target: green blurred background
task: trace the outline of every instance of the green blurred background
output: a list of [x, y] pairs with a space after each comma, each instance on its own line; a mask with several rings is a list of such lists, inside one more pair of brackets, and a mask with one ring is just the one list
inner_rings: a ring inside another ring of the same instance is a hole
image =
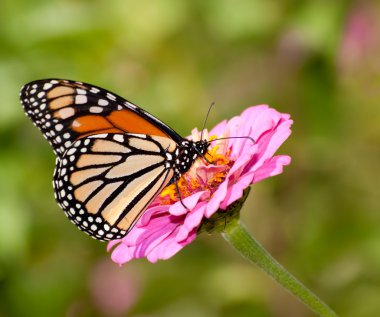
[[19, 89], [27, 81], [49, 77], [60, 77], [88, 82], [104, 87], [133, 101], [159, 117], [183, 135], [187, 135], [194, 126], [200, 127], [211, 102], [216, 102], [207, 126], [238, 114], [249, 105], [267, 103], [282, 112], [290, 113], [295, 121], [292, 135], [278, 153], [292, 155], [293, 161], [282, 175], [255, 185], [241, 215], [249, 229], [282, 264], [326, 301], [342, 316], [372, 317], [380, 314], [380, 194], [379, 190], [380, 160], [380, 6], [376, 1], [290, 1], [228, 0], [190, 1], [176, 0], [136, 1], [114, 0], [105, 1], [75, 0], [0, 0], [0, 316], [201, 316], [288, 316], [295, 317], [312, 316], [311, 312], [264, 274], [241, 258], [217, 235], [203, 235], [170, 260], [151, 264], [144, 260], [136, 260], [120, 268], [111, 262], [103, 244], [86, 236], [69, 223], [54, 201], [51, 181], [54, 165], [54, 156], [48, 144], [24, 115], [18, 100]]

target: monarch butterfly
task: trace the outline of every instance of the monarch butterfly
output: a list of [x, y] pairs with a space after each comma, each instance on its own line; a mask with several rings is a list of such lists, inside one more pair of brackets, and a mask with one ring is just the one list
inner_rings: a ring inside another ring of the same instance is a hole
[[30, 82], [23, 87], [20, 94], [21, 102], [27, 115], [50, 143], [56, 156], [56, 165], [53, 179], [54, 195], [59, 205], [70, 220], [79, 228], [94, 238], [104, 241], [121, 238], [131, 230], [146, 209], [165, 186], [178, 180], [191, 166], [198, 157], [204, 157], [210, 144], [208, 140], [192, 141], [186, 140], [161, 121], [136, 105], [102, 88], [80, 82], [60, 79], [46, 79]]

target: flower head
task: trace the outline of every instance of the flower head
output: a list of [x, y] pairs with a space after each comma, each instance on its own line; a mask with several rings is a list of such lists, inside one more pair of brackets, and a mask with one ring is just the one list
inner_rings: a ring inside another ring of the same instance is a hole
[[[151, 262], [169, 258], [195, 239], [202, 220], [209, 218], [217, 212], [222, 212], [243, 196], [243, 191], [252, 184], [272, 176], [282, 173], [283, 166], [289, 164], [291, 160], [289, 156], [285, 155], [274, 156], [275, 152], [291, 133], [290, 127], [292, 123], [288, 114], [282, 114], [266, 105], [261, 105], [248, 108], [241, 115], [220, 123], [208, 132], [203, 130], [203, 138], [213, 141], [205, 158], [198, 158], [193, 164], [190, 170], [181, 177], [177, 184], [180, 192], [180, 198], [177, 193], [176, 184], [172, 184], [165, 188], [145, 212], [131, 231], [124, 238], [111, 241], [108, 246], [109, 251], [113, 246], [112, 258], [116, 263], [123, 264], [134, 258], [146, 257]], [[199, 140], [200, 134], [195, 128], [190, 138], [194, 141]]]

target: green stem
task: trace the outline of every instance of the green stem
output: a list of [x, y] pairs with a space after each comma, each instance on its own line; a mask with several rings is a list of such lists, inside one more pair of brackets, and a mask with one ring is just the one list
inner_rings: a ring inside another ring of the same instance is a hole
[[322, 317], [338, 317], [338, 315], [313, 293], [300, 282], [292, 275], [267, 252], [260, 243], [253, 238], [247, 231], [243, 224], [239, 221], [238, 217], [230, 221], [222, 234], [225, 239], [241, 254], [249, 260], [257, 265], [280, 284], [308, 306], [312, 310], [318, 315]]

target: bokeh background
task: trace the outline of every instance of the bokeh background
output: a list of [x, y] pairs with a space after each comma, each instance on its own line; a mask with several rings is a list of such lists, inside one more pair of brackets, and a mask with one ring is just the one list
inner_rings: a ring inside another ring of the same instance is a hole
[[311, 312], [259, 270], [241, 258], [217, 235], [203, 235], [170, 260], [151, 264], [144, 260], [136, 260], [120, 268], [111, 262], [103, 244], [89, 238], [69, 223], [54, 201], [51, 180], [54, 164], [54, 156], [48, 144], [24, 115], [18, 100], [19, 89], [26, 82], [40, 78], [59, 77], [89, 82], [104, 87], [133, 101], [159, 117], [183, 135], [187, 135], [194, 126], [200, 127], [211, 102], [216, 102], [208, 123], [209, 128], [223, 119], [234, 116], [250, 105], [267, 103], [282, 112], [290, 113], [295, 121], [292, 136], [278, 152], [291, 155], [294, 160], [282, 175], [255, 185], [242, 212], [242, 218], [254, 236], [287, 268], [343, 316], [374, 317], [380, 314], [380, 143], [380, 4], [376, 1], [338, 1], [214, 0], [204, 1], [164, 0], [152, 1], [98, 0], [0, 0], [0, 316], [107, 316], [256, 316], [295, 317], [314, 316]]

